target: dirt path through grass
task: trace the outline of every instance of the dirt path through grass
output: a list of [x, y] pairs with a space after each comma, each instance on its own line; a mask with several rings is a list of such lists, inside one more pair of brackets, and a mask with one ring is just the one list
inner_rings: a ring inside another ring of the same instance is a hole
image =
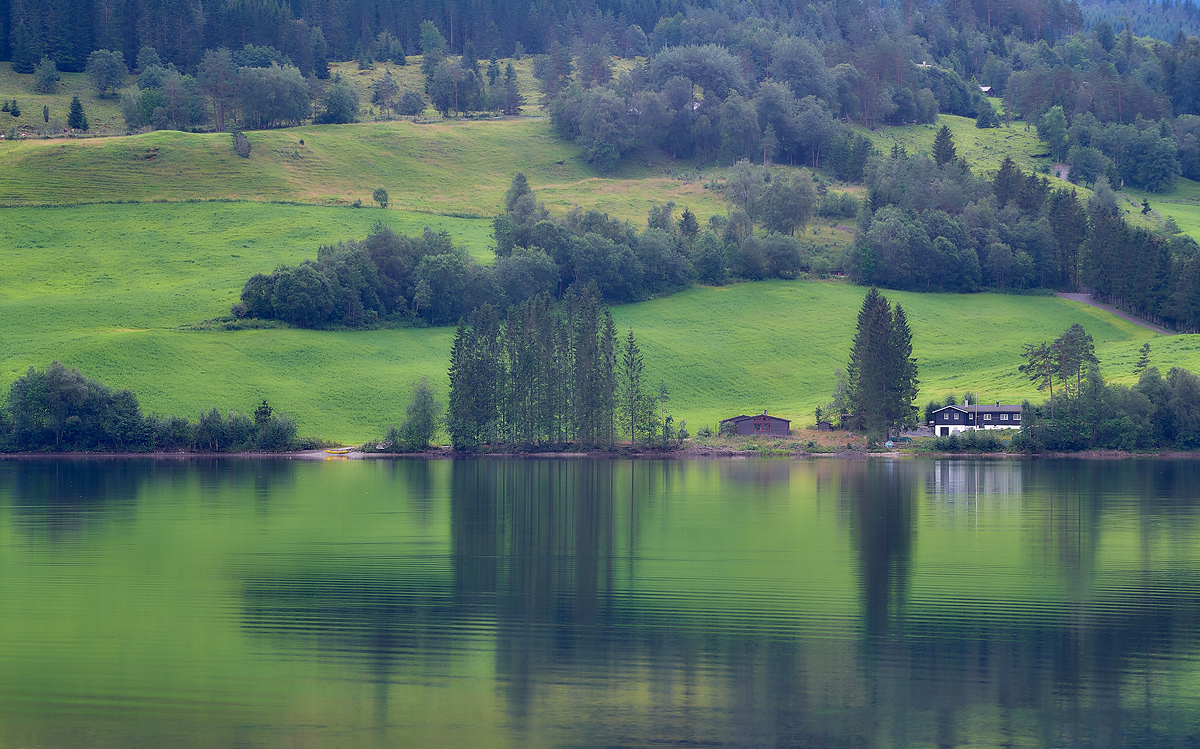
[[1112, 306], [1101, 303], [1092, 299], [1090, 294], [1070, 293], [1057, 293], [1057, 297], [1081, 302], [1104, 310], [1125, 320], [1162, 335], [1176, 335], [1177, 333], [1130, 314]]

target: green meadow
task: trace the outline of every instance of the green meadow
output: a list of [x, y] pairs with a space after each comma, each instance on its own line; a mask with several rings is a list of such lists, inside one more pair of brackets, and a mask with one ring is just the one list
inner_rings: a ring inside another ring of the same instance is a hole
[[[6, 271], [0, 279], [0, 379], [10, 382], [32, 364], [40, 368], [57, 359], [107, 383], [137, 391], [147, 411], [193, 415], [212, 406], [248, 411], [263, 398], [297, 419], [302, 432], [352, 442], [373, 438], [401, 417], [411, 381], [428, 375], [445, 395], [447, 361], [453, 332], [450, 328], [333, 332], [275, 329], [228, 332], [188, 331], [190, 324], [226, 313], [249, 274], [314, 255], [318, 245], [365, 234], [380, 216], [398, 231], [445, 230], [480, 258], [487, 258], [488, 222], [373, 209], [219, 202], [207, 203], [3, 208], [0, 229]], [[621, 329], [634, 328], [644, 348], [650, 381], [664, 381], [672, 394], [669, 410], [695, 427], [738, 413], [767, 409], [807, 424], [815, 406], [828, 400], [836, 368], [844, 364], [864, 289], [838, 282], [778, 281], [705, 288], [613, 310]], [[1109, 378], [1130, 381], [1138, 347], [1153, 334], [1093, 308], [1049, 297], [894, 294], [908, 310], [921, 369], [922, 400], [972, 389], [983, 398], [1011, 400], [1039, 395], [1016, 371], [1023, 343], [1052, 338], [1078, 320], [1093, 336]], [[1153, 358], [1156, 363], [1200, 366], [1200, 342], [1191, 336], [1155, 338]]]
[[670, 200], [689, 206], [702, 218], [726, 212], [720, 195], [705, 189], [699, 179], [669, 175], [634, 166], [618, 178], [599, 178], [579, 157], [576, 147], [558, 140], [543, 119], [514, 119], [497, 121], [451, 121], [423, 124], [405, 121], [334, 126], [314, 126], [249, 133], [252, 151], [248, 160], [236, 157], [227, 134], [195, 134], [161, 131], [132, 136], [75, 140], [28, 140], [0, 143], [0, 205], [78, 204], [111, 201], [178, 201], [192, 199], [282, 200], [325, 205], [350, 205], [355, 199], [369, 204], [373, 188], [382, 186], [389, 192], [395, 209], [490, 217], [502, 208], [504, 194], [517, 170], [524, 171], [551, 211], [562, 212], [574, 205], [602, 210], [620, 218], [642, 223], [652, 205]]
[[933, 141], [940, 126], [947, 125], [951, 131], [958, 154], [965, 157], [975, 171], [992, 172], [998, 170], [1005, 157], [1009, 157], [1026, 172], [1050, 165], [1047, 146], [1039, 140], [1035, 128], [1023, 122], [1015, 122], [998, 128], [976, 129], [974, 119], [942, 114], [934, 124], [923, 124], [889, 127], [874, 131], [858, 128], [863, 134], [868, 136], [882, 152], [888, 153], [896, 143], [910, 153], [932, 153]]
[[[0, 62], [0, 100], [17, 99], [21, 114], [15, 118], [7, 112], [0, 112], [0, 134], [15, 126], [26, 134], [40, 134], [57, 124], [57, 132], [61, 132], [67, 120], [72, 96], [79, 96], [93, 133], [121, 133], [125, 130], [118, 97], [100, 98], [85, 74], [60, 72], [60, 79], [56, 91], [48, 94], [37, 92], [34, 88], [34, 75], [14, 73], [10, 62]], [[49, 123], [43, 118], [43, 106], [49, 109]]]

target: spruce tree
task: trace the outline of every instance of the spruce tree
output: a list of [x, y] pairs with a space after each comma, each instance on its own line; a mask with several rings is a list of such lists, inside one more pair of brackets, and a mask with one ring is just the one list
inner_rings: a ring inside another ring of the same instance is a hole
[[917, 411], [912, 405], [917, 393], [918, 386], [916, 361], [912, 357], [911, 332], [903, 309], [898, 305], [893, 309], [886, 298], [873, 287], [865, 297], [859, 314], [856, 332], [847, 369], [846, 400], [853, 423], [877, 438], [887, 435], [891, 430], [912, 423]]
[[1134, 370], [1134, 374], [1140, 376], [1146, 371], [1149, 366], [1149, 359], [1151, 347], [1149, 342], [1145, 342], [1141, 348], [1139, 358]]
[[645, 398], [642, 381], [644, 368], [642, 355], [635, 339], [634, 333], [631, 328], [628, 333], [622, 356], [620, 369], [621, 405], [622, 423], [628, 427], [632, 446], [636, 446], [637, 439]]
[[1018, 196], [1024, 183], [1024, 178], [1022, 172], [1015, 164], [1010, 157], [1006, 156], [995, 176], [993, 182], [993, 188], [996, 199], [997, 208], [1003, 208], [1011, 200], [1015, 200]]
[[940, 167], [952, 162], [957, 158], [956, 150], [952, 135], [947, 125], [943, 125], [936, 134], [933, 146], [933, 154], [935, 162]]
[[71, 102], [68, 117], [68, 126], [73, 129], [77, 130], [86, 131], [89, 129], [89, 124], [81, 102], [78, 96], [74, 96]]
[[12, 34], [11, 53], [13, 72], [26, 74], [35, 72], [39, 60], [41, 56], [41, 46], [26, 22], [23, 18], [14, 28]]

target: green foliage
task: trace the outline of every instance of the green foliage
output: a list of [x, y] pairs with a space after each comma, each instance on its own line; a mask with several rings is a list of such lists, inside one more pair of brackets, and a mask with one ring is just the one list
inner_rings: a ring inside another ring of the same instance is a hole
[[[241, 123], [245, 128], [258, 129], [296, 125], [311, 116], [312, 100], [310, 89], [297, 68], [291, 65], [281, 66], [273, 62], [269, 67], [243, 67], [237, 74], [237, 97]], [[336, 84], [332, 88], [341, 92], [335, 102], [335, 114], [343, 116], [345, 107], [351, 102], [344, 89], [337, 89]], [[353, 114], [357, 114], [357, 99], [355, 95], [353, 103]]]
[[958, 158], [952, 135], [948, 126], [942, 125], [934, 139], [933, 150], [933, 158], [936, 164], [941, 167], [954, 161]]
[[975, 127], [978, 129], [988, 129], [997, 128], [1001, 125], [999, 117], [991, 104], [986, 101], [979, 106], [979, 111], [975, 121]]
[[[504, 444], [524, 449], [558, 449], [569, 444], [587, 448], [611, 448], [616, 438], [615, 414], [618, 402], [627, 402], [627, 391], [618, 392], [618, 345], [615, 325], [593, 288], [572, 289], [556, 311], [547, 297], [531, 299], [512, 309], [503, 321], [493, 306], [480, 308], [456, 332], [450, 361], [450, 394], [446, 428], [456, 449], [465, 450]], [[632, 403], [636, 406], [634, 434], [644, 435], [646, 401], [635, 392]]]
[[357, 121], [359, 110], [359, 99], [357, 91], [352, 87], [342, 82], [338, 77], [326, 90], [321, 106], [321, 110], [315, 120], [319, 124], [343, 124]]
[[380, 205], [380, 207], [385, 209], [388, 207], [389, 199], [388, 191], [382, 187], [378, 187], [373, 190], [372, 199]]
[[41, 59], [34, 72], [34, 87], [37, 92], [50, 94], [53, 93], [58, 89], [58, 84], [61, 79], [57, 66], [49, 57], [43, 56]]
[[889, 435], [892, 430], [914, 423], [918, 413], [912, 404], [918, 392], [916, 360], [912, 358], [912, 335], [903, 309], [897, 304], [894, 310], [886, 299], [873, 287], [865, 297], [858, 318], [857, 328], [846, 371], [846, 398], [852, 422], [856, 428], [864, 429], [876, 439]]
[[391, 444], [386, 448], [394, 452], [418, 452], [428, 449], [442, 419], [443, 406], [436, 398], [436, 392], [427, 378], [423, 378], [412, 384], [412, 393], [405, 410], [406, 417], [399, 428], [391, 427], [384, 441]]
[[254, 421], [231, 412], [223, 417], [215, 408], [202, 414], [196, 427], [182, 417], [143, 416], [137, 397], [129, 390], [113, 391], [101, 382], [86, 377], [79, 371], [54, 361], [45, 371], [38, 371], [32, 367], [12, 384], [8, 394], [9, 417], [0, 433], [0, 448], [28, 451], [115, 451], [136, 452], [191, 449], [233, 450], [255, 449], [270, 450], [292, 450], [296, 442], [296, 426], [288, 417], [273, 413], [265, 400], [256, 412]]
[[123, 85], [128, 74], [128, 70], [122, 52], [101, 49], [93, 51], [88, 57], [86, 72], [98, 94], [102, 97], [106, 96], [114, 92]]
[[71, 101], [68, 117], [68, 126], [73, 129], [77, 130], [86, 131], [89, 129], [89, 123], [80, 100], [78, 96], [74, 96]]

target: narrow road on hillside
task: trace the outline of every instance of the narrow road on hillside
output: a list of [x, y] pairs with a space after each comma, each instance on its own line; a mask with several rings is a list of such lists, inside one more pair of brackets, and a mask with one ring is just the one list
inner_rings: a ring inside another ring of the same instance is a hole
[[1104, 310], [1125, 320], [1162, 335], [1176, 335], [1177, 333], [1130, 314], [1111, 306], [1093, 300], [1089, 294], [1075, 293], [1056, 293], [1057, 297], [1081, 302]]

